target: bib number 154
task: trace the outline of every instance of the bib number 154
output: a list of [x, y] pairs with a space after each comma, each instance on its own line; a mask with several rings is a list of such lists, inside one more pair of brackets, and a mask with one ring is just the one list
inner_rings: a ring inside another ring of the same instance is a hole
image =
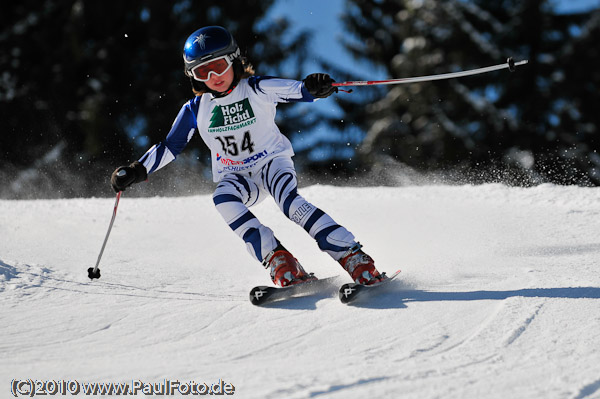
[[220, 136], [215, 137], [221, 144], [224, 153], [230, 156], [235, 156], [239, 155], [240, 151], [248, 151], [249, 154], [251, 154], [255, 151], [254, 148], [255, 144], [253, 143], [251, 138], [250, 131], [246, 131], [242, 137], [241, 148], [233, 135], [218, 137]]

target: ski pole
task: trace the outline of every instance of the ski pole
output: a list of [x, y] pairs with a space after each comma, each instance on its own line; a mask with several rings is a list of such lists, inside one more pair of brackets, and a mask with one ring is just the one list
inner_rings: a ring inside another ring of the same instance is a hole
[[116, 216], [118, 204], [122, 191], [120, 191], [116, 194], [116, 198], [114, 206], [113, 215], [106, 235], [99, 255], [96, 264], [94, 268], [89, 267], [88, 272], [88, 276], [92, 281], [94, 278], [99, 279], [100, 277], [100, 271], [98, 267], [106, 245], [109, 236]]
[[511, 58], [507, 59], [506, 63], [471, 70], [417, 77], [394, 79], [374, 81], [351, 81], [336, 83], [332, 83], [333, 87], [350, 86], [383, 85], [394, 84], [403, 84], [421, 82], [438, 80], [454, 78], [484, 73], [498, 70], [508, 68], [511, 72], [515, 72], [516, 66], [526, 65], [529, 60], [524, 60], [516, 62]]

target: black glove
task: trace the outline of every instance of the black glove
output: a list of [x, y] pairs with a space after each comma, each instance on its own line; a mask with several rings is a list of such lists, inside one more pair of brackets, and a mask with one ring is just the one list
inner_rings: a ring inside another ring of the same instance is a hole
[[127, 166], [120, 166], [112, 173], [111, 178], [111, 184], [115, 192], [124, 191], [128, 187], [134, 183], [138, 183], [143, 181], [147, 179], [147, 173], [146, 169], [144, 165], [137, 161]]
[[304, 84], [309, 93], [315, 97], [320, 98], [325, 98], [329, 96], [335, 92], [338, 93], [338, 88], [332, 86], [332, 83], [335, 82], [328, 74], [320, 73], [314, 73], [307, 76], [304, 80]]

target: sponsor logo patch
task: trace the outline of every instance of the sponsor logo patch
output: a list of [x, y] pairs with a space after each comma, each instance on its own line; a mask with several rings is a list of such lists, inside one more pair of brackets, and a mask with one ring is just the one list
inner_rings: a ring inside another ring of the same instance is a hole
[[216, 106], [212, 111], [212, 115], [210, 120], [210, 124], [208, 128], [209, 133], [219, 133], [227, 131], [240, 129], [256, 123], [256, 119], [252, 108], [247, 98], [243, 100], [229, 105]]
[[225, 158], [218, 153], [216, 154], [217, 162], [218, 162], [224, 165], [231, 166], [245, 165], [253, 163], [266, 156], [269, 153], [265, 150], [261, 152], [254, 154], [251, 156], [242, 160], [234, 160], [227, 158]]

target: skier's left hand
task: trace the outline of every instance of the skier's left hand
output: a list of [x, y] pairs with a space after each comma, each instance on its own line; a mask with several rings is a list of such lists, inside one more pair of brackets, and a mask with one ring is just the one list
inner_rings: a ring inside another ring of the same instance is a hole
[[317, 98], [325, 98], [329, 96], [335, 92], [338, 93], [338, 88], [331, 85], [335, 82], [328, 74], [322, 73], [314, 73], [307, 76], [303, 81], [306, 88], [310, 94]]

